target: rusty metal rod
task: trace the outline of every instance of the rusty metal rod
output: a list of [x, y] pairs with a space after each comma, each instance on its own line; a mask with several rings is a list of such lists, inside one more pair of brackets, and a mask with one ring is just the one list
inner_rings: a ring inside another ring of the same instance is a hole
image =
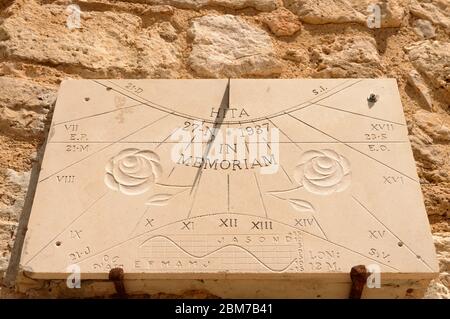
[[352, 283], [352, 284], [349, 296], [349, 299], [361, 299], [362, 293], [365, 285], [370, 274], [369, 272], [368, 274], [366, 267], [363, 265], [358, 265], [351, 268], [350, 275]]

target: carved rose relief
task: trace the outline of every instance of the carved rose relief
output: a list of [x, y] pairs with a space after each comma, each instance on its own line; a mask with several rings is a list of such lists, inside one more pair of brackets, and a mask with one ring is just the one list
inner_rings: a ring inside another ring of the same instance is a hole
[[346, 158], [332, 150], [325, 149], [323, 150], [313, 150], [305, 152], [302, 156], [299, 164], [296, 168], [294, 174], [295, 180], [307, 190], [315, 194], [326, 195], [336, 192], [340, 192], [346, 189], [350, 185], [351, 177], [350, 164]]
[[123, 150], [118, 154], [109, 160], [106, 166], [105, 184], [110, 188], [128, 195], [138, 195], [147, 191], [159, 176], [161, 176], [162, 170], [160, 163], [159, 165], [160, 160], [157, 154], [148, 150], [141, 150], [133, 148]]

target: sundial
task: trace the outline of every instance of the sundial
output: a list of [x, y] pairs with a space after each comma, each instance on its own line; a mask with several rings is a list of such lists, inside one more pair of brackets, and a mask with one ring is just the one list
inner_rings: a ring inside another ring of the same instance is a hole
[[[192, 288], [194, 281], [212, 293], [222, 296], [300, 296], [295, 282], [325, 280], [329, 288], [335, 282], [348, 289], [350, 269], [356, 265], [375, 265], [380, 271], [382, 284], [405, 281], [425, 283], [435, 276], [438, 269], [434, 249], [396, 82], [392, 79], [294, 79], [290, 80], [210, 79], [204, 80], [68, 80], [61, 84], [38, 182], [20, 265], [29, 277], [36, 279], [66, 279], [71, 265], [79, 266], [82, 279], [105, 280], [112, 268], [123, 268], [125, 281], [166, 280], [158, 289], [164, 290], [169, 280], [179, 281], [179, 289]], [[274, 293], [274, 280], [289, 280], [291, 287]], [[240, 281], [246, 286], [242, 295], [233, 284]], [[272, 283], [251, 290], [266, 280]], [[224, 283], [219, 285], [207, 284], [215, 281]], [[342, 296], [347, 291], [330, 294]]]

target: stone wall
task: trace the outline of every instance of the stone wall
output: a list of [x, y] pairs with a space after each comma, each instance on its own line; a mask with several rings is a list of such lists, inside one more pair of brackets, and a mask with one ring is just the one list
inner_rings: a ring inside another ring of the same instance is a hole
[[[428, 297], [450, 298], [450, 228], [448, 223], [450, 209], [450, 0], [181, 0], [0, 0], [0, 279], [10, 263], [13, 246], [33, 164], [46, 136], [59, 82], [65, 78], [184, 78], [225, 77], [273, 78], [342, 77], [394, 77], [398, 82], [431, 226], [434, 235], [441, 271], [440, 278], [429, 287]], [[369, 28], [367, 24], [368, 4], [378, 2], [381, 9], [381, 28]], [[3, 282], [0, 292], [1, 297], [19, 296]], [[80, 26], [74, 16], [73, 4], [81, 9]], [[45, 296], [44, 289], [35, 291], [33, 296]]]

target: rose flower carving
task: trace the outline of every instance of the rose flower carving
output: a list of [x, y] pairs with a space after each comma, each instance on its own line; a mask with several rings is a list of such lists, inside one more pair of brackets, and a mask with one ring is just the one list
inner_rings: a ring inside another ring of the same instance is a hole
[[160, 160], [157, 154], [148, 150], [141, 150], [133, 148], [129, 148], [123, 150], [115, 156], [110, 159], [105, 168], [106, 172], [105, 179], [105, 184], [110, 188], [128, 195], [138, 195], [143, 193], [150, 189], [150, 188], [155, 181], [162, 173], [162, 166], [159, 164]]
[[349, 161], [346, 158], [332, 150], [326, 149], [322, 150], [311, 150], [303, 153], [299, 163], [294, 172], [294, 179], [307, 190], [315, 194], [326, 195], [336, 192], [340, 192], [344, 190], [350, 185], [351, 177], [351, 173]]

